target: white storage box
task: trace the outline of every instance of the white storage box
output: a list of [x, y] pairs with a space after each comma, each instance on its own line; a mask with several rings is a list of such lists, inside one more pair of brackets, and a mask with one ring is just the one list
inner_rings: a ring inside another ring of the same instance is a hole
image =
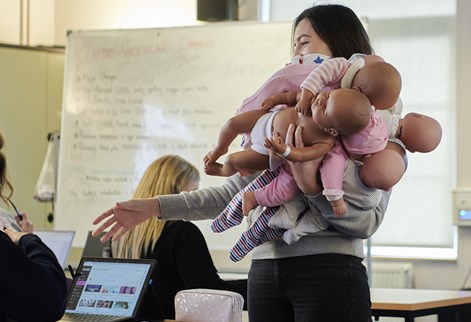
[[244, 301], [243, 296], [235, 292], [221, 290], [205, 289], [191, 289], [178, 292], [175, 297], [176, 320], [184, 322], [241, 322]]

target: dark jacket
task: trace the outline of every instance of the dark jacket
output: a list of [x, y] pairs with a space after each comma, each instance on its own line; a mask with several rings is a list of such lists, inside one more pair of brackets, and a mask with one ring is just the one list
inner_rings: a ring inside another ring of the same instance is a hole
[[183, 221], [168, 222], [154, 248], [148, 252], [144, 257], [156, 259], [158, 264], [157, 268], [153, 276], [153, 286], [164, 315], [165, 319], [173, 319], [175, 315], [174, 298], [177, 292], [184, 289], [203, 288], [234, 291], [242, 295], [246, 306], [247, 300], [247, 279], [242, 280], [224, 281], [219, 276], [213, 262], [203, 235], [196, 225], [190, 222]]
[[55, 321], [60, 319], [64, 312], [67, 293], [66, 278], [63, 270], [52, 251], [35, 235], [29, 234], [22, 236], [19, 241], [19, 245], [14, 244], [5, 233], [0, 231], [0, 322], [7, 321], [7, 318], [19, 321]]

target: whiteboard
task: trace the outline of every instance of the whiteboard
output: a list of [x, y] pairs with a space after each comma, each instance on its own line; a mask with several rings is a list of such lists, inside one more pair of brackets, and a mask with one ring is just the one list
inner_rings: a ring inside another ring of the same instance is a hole
[[[233, 115], [243, 99], [254, 93], [272, 74], [289, 60], [291, 23], [239, 23], [216, 23], [203, 26], [151, 29], [88, 31], [73, 31], [68, 34], [66, 51], [64, 88], [55, 223], [56, 229], [73, 229], [77, 231], [74, 246], [80, 247], [84, 245], [88, 231], [93, 229], [92, 220], [117, 202], [130, 198], [144, 170], [157, 157], [167, 154], [177, 154], [192, 162], [201, 172], [201, 187], [220, 185], [224, 178], [207, 176], [203, 171], [203, 156], [215, 145], [220, 128], [229, 117]], [[213, 234], [209, 228], [210, 221], [197, 222], [212, 249], [230, 249], [247, 225], [243, 224], [220, 234]], [[231, 152], [239, 149], [240, 139], [231, 146]]]

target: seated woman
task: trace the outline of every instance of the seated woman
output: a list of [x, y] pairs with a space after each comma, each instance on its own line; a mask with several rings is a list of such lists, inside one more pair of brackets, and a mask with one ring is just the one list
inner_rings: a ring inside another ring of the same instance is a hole
[[[165, 318], [172, 320], [175, 316], [174, 297], [178, 291], [193, 288], [204, 288], [234, 291], [243, 295], [245, 304], [247, 297], [247, 280], [224, 281], [218, 275], [210, 254], [204, 237], [196, 225], [190, 222], [181, 220], [171, 221], [160, 221], [154, 217], [133, 228], [128, 232], [117, 242], [112, 242], [112, 251], [113, 257], [122, 258], [151, 258], [157, 260], [158, 265], [153, 277], [153, 286], [162, 309]], [[146, 170], [134, 193], [134, 198], [147, 198], [159, 195], [177, 194], [183, 191], [192, 191], [198, 189], [200, 179], [198, 170], [186, 160], [174, 155], [168, 155], [155, 160]]]

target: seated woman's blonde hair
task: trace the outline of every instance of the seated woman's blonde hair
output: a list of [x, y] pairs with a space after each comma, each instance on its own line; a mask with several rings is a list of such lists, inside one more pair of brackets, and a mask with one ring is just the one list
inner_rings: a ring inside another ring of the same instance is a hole
[[[167, 155], [157, 159], [150, 164], [144, 173], [133, 195], [133, 198], [148, 198], [160, 195], [177, 194], [181, 192], [186, 186], [192, 182], [199, 181], [200, 178], [198, 169], [188, 161], [176, 155]], [[112, 251], [113, 257], [120, 258], [141, 258], [146, 251], [152, 249], [159, 238], [165, 225], [166, 221], [160, 221], [154, 217], [135, 227], [128, 231], [118, 242], [114, 242], [112, 246]]]

